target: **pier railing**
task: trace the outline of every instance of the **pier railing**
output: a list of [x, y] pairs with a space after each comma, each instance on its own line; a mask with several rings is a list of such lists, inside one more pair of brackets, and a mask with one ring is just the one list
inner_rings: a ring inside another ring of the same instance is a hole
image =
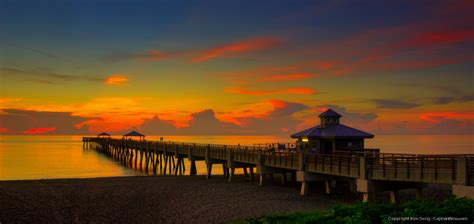
[[467, 185], [469, 185], [473, 186], [474, 184], [474, 156], [470, 157], [467, 157]]
[[300, 163], [298, 153], [293, 151], [288, 151], [284, 152], [280, 151], [264, 151], [266, 152], [262, 152], [262, 161], [263, 165], [271, 167], [284, 168], [292, 170], [297, 170], [299, 169], [299, 165]]
[[320, 154], [314, 155], [306, 154], [305, 157], [305, 170], [311, 172], [343, 176], [356, 178], [360, 176], [360, 159], [358, 156], [342, 155]]
[[[393, 154], [381, 153], [374, 156], [367, 157], [367, 174], [370, 179], [383, 180], [391, 180], [408, 181], [432, 183], [442, 183], [449, 184], [456, 183], [463, 184], [466, 182], [465, 177], [469, 174], [468, 170], [474, 167], [472, 163], [473, 158], [472, 155], [421, 155]], [[469, 181], [473, 179], [471, 177], [467, 177]]]
[[234, 161], [242, 163], [258, 164], [259, 149], [255, 148], [251, 148], [245, 147], [243, 150], [239, 148], [235, 148], [231, 149], [232, 156]]

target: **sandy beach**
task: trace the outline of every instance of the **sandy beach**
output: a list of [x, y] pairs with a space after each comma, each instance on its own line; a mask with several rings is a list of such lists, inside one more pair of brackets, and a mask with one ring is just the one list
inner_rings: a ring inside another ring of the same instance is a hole
[[[281, 185], [277, 177], [273, 183], [268, 179], [264, 187], [259, 187], [257, 181], [250, 181], [242, 176], [236, 176], [230, 184], [221, 176], [214, 176], [209, 180], [202, 176], [137, 176], [133, 177], [124, 177], [77, 179], [36, 180], [18, 181], [0, 181], [0, 223], [51, 223], [220, 223], [268, 214], [298, 211], [319, 210], [325, 209], [339, 203], [352, 203], [358, 200], [357, 195], [348, 192], [346, 186], [342, 185], [336, 188], [334, 194], [326, 195], [322, 183], [313, 183], [309, 196], [303, 197], [299, 196], [299, 188], [298, 184]], [[424, 194], [437, 197], [444, 197], [449, 194], [449, 190], [444, 186], [435, 186], [427, 189]], [[408, 191], [401, 194], [401, 198], [413, 196], [413, 192]]]

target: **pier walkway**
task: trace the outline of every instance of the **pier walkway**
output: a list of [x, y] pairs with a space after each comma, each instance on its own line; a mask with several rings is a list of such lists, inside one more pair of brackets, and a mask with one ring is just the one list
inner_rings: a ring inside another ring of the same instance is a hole
[[186, 143], [159, 141], [141, 141], [107, 138], [97, 138], [83, 137], [83, 145], [85, 149], [92, 149], [105, 154], [119, 161], [131, 168], [142, 170], [146, 173], [184, 175], [187, 168], [184, 162], [184, 158], [190, 160], [189, 175], [196, 175], [196, 161], [205, 161], [207, 178], [211, 177], [213, 165], [221, 165], [225, 176], [231, 181], [236, 169], [242, 169], [245, 175], [253, 179], [256, 173], [259, 177], [260, 185], [264, 184], [266, 175], [281, 175], [283, 184], [290, 178], [301, 183], [301, 195], [306, 195], [308, 190], [308, 183], [314, 181], [324, 181], [326, 185], [326, 191], [328, 195], [337, 182], [349, 182], [350, 190], [363, 193], [363, 201], [370, 201], [374, 193], [388, 191], [392, 202], [397, 202], [397, 192], [401, 189], [412, 188], [417, 190], [417, 196], [421, 196], [422, 188], [429, 183], [453, 185], [453, 194], [458, 196], [474, 198], [474, 155], [430, 155], [396, 154], [369, 152], [354, 154], [306, 154], [292, 150], [271, 149], [263, 146], [250, 146]]

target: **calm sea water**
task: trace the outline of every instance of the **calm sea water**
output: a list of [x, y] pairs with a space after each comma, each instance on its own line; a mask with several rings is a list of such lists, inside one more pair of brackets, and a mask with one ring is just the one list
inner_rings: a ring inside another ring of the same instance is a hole
[[[126, 168], [109, 158], [94, 151], [82, 149], [82, 136], [0, 136], [0, 180], [38, 179], [61, 178], [77, 178], [119, 176], [144, 175], [140, 172]], [[438, 154], [453, 154], [474, 153], [474, 136], [470, 135], [421, 135], [417, 136], [399, 135], [381, 135], [366, 141], [366, 148], [380, 148], [382, 152], [393, 153]], [[256, 143], [281, 142], [292, 142], [289, 138], [270, 136], [164, 136], [165, 140], [184, 142], [252, 145]], [[205, 166], [202, 162], [197, 164], [198, 174], [205, 174]], [[222, 168], [215, 166], [212, 173], [221, 174]], [[147, 140], [158, 140], [160, 136], [147, 136]]]

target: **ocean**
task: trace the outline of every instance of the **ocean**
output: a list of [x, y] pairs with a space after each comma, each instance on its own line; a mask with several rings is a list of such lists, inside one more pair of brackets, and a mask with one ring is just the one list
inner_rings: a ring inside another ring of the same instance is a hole
[[[82, 150], [82, 136], [47, 136], [0, 136], [0, 180], [46, 179], [59, 178], [81, 178], [122, 176], [145, 175], [141, 172], [129, 169], [109, 158], [92, 150]], [[366, 148], [380, 148], [381, 152], [390, 153], [433, 154], [474, 154], [474, 136], [470, 135], [380, 135], [366, 141]], [[294, 142], [290, 138], [273, 136], [163, 136], [165, 141], [193, 142], [198, 143], [231, 144], [251, 145], [258, 143], [281, 143]], [[203, 162], [198, 162], [197, 166], [198, 174], [205, 174], [205, 166]], [[223, 170], [219, 167], [213, 168], [213, 174], [221, 174]], [[159, 140], [161, 136], [147, 136], [146, 140]]]

